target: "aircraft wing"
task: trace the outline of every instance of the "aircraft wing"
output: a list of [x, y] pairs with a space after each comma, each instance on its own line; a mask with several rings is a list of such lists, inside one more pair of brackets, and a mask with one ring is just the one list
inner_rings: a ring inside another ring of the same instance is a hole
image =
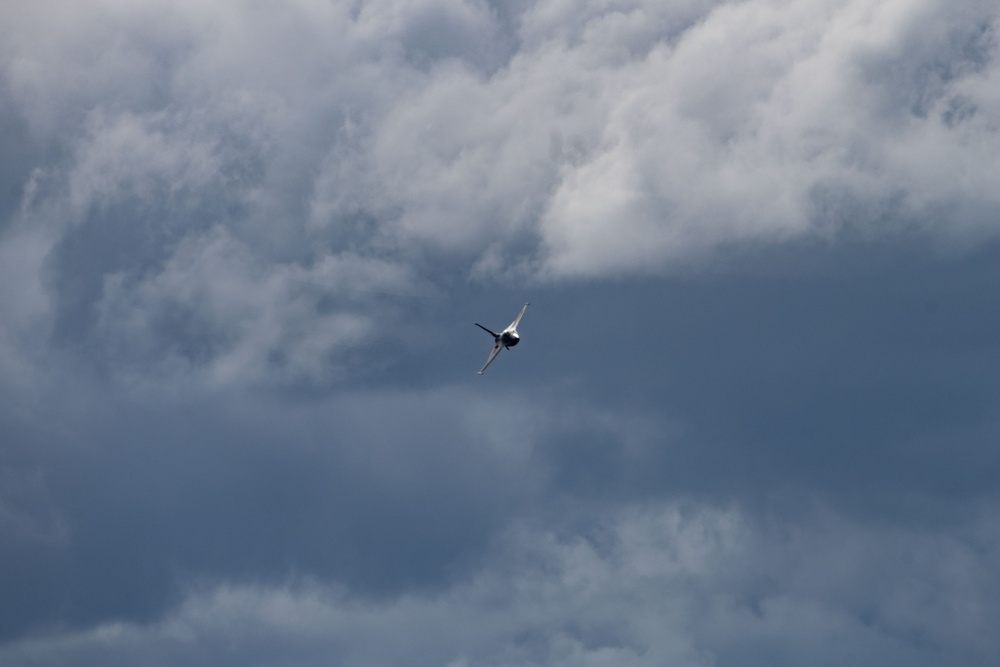
[[525, 303], [516, 319], [512, 322], [508, 329], [516, 328], [524, 314], [526, 309], [530, 303]]
[[499, 353], [502, 348], [502, 346], [499, 341], [498, 341], [490, 353], [487, 361], [480, 371], [478, 371], [478, 374], [483, 374], [486, 369], [493, 361]]

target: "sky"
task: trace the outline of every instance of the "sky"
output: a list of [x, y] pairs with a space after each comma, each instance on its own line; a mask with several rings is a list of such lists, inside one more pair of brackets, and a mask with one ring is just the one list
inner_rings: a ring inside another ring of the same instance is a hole
[[[0, 10], [0, 664], [17, 666], [655, 666], [710, 667], [997, 665], [1000, 661], [1000, 78], [1000, 10], [994, 0], [216, 0], [8, 0]], [[528, 300], [519, 343], [477, 377], [493, 343], [474, 323], [502, 329]]]

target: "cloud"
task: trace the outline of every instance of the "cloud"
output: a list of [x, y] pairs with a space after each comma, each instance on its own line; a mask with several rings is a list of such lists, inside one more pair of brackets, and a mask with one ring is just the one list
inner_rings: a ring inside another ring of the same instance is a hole
[[35, 366], [42, 361], [33, 342], [50, 329], [51, 296], [46, 292], [42, 277], [42, 266], [52, 242], [51, 235], [39, 230], [21, 230], [17, 233], [6, 233], [0, 246], [0, 309], [6, 320], [4, 326], [0, 328], [0, 366], [5, 383], [14, 388], [13, 394], [30, 393], [33, 387]]
[[322, 263], [308, 269], [293, 265], [267, 265], [252, 257], [247, 247], [218, 227], [201, 236], [187, 235], [159, 273], [144, 279], [121, 272], [105, 276], [96, 327], [114, 362], [156, 381], [181, 373], [180, 382], [200, 378], [210, 385], [226, 386], [278, 381], [309, 381], [321, 384], [343, 372], [344, 363], [337, 352], [376, 339], [375, 322], [388, 326], [393, 317], [385, 313], [384, 298], [409, 294], [415, 283], [401, 266], [348, 253], [324, 258]]
[[[110, 1], [57, 13], [24, 5], [10, 11], [2, 66], [6, 112], [29, 129], [25, 153], [36, 163], [23, 185], [22, 226], [51, 229], [55, 331], [102, 335], [112, 312], [134, 324], [153, 316], [140, 310], [156, 283], [164, 285], [200, 241], [219, 233], [247, 256], [241, 263], [221, 262], [212, 279], [240, 281], [243, 263], [255, 264], [262, 283], [332, 262], [357, 261], [429, 283], [442, 281], [432, 267], [446, 261], [451, 279], [559, 280], [668, 272], [712, 262], [722, 250], [808, 238], [877, 237], [911, 228], [954, 243], [976, 244], [993, 235], [997, 135], [995, 9], [990, 3], [781, 3], [765, 0], [731, 3], [596, 2], [572, 7], [556, 0], [498, 8], [482, 2], [296, 3], [284, 8], [155, 3], [129, 9]], [[310, 380], [330, 347], [309, 342], [299, 361], [275, 370], [276, 378]], [[265, 327], [252, 329], [266, 339], [234, 341], [257, 378], [276, 339]], [[335, 338], [359, 341], [366, 326], [350, 311], [323, 315]], [[201, 332], [218, 328], [197, 308], [183, 305]], [[271, 318], [264, 299], [250, 321]], [[215, 380], [239, 381], [243, 375], [220, 371]], [[225, 335], [250, 337], [246, 328]]]
[[[978, 612], [938, 605], [944, 590], [963, 591], [963, 598], [976, 607], [995, 608], [997, 571], [982, 547], [994, 549], [996, 544], [966, 542], [917, 531], [888, 530], [849, 521], [820, 507], [805, 511], [791, 526], [782, 520], [781, 536], [736, 508], [716, 508], [680, 503], [657, 504], [603, 513], [585, 533], [525, 523], [512, 526], [492, 546], [484, 569], [435, 595], [412, 594], [382, 602], [363, 601], [307, 578], [280, 585], [193, 586], [172, 613], [150, 625], [110, 622], [86, 631], [29, 638], [2, 648], [6, 664], [76, 664], [95, 659], [107, 664], [190, 661], [194, 664], [264, 664], [293, 658], [298, 664], [336, 664], [563, 665], [746, 664], [794, 665], [822, 654], [836, 661], [855, 660], [873, 664], [938, 664], [941, 655], [961, 656], [965, 664], [987, 664], [998, 647]], [[984, 515], [969, 527], [982, 532], [993, 519]]]
[[[994, 74], [993, 10], [958, 12], [905, 2], [886, 5], [801, 3], [790, 9], [767, 1], [719, 6], [673, 44], [660, 43], [644, 57], [617, 69], [601, 89], [612, 99], [597, 152], [561, 182], [541, 223], [549, 251], [548, 265], [555, 273], [594, 275], [636, 266], [656, 272], [667, 263], [684, 263], [720, 244], [759, 240], [771, 243], [799, 235], [825, 235], [844, 228], [861, 230], [864, 235], [884, 233], [886, 217], [900, 225], [924, 223], [933, 206], [969, 198], [993, 209], [994, 197], [976, 186], [950, 156], [957, 150], [975, 173], [992, 173], [992, 159], [971, 146], [980, 141], [993, 145], [995, 109], [987, 97], [979, 98], [977, 118], [953, 125], [948, 109], [969, 100], [961, 89]], [[977, 233], [960, 223], [932, 220], [931, 228], [959, 226], [958, 234]]]
[[[369, 216], [380, 230], [379, 241], [399, 248], [414, 243], [470, 261], [489, 243], [510, 243], [519, 233], [536, 242], [529, 267], [556, 276], [660, 270], [722, 243], [823, 232], [823, 192], [864, 205], [865, 217], [850, 223], [871, 229], [892, 206], [915, 220], [962, 197], [995, 207], [987, 182], [995, 152], [995, 13], [990, 3], [781, 3], [762, 0], [739, 3], [686, 3], [665, 8], [645, 2], [593, 3], [570, 11], [558, 1], [523, 7], [514, 22], [482, 3], [434, 2], [378, 3], [358, 8], [300, 2], [278, 16], [223, 3], [212, 9], [183, 4], [122, 11], [111, 2], [91, 9], [79, 37], [31, 42], [21, 36], [5, 69], [11, 94], [39, 133], [52, 137], [51, 109], [79, 109], [63, 119], [60, 133], [79, 132], [88, 117], [108, 127], [71, 175], [78, 189], [107, 180], [109, 159], [125, 174], [136, 160], [143, 166], [130, 183], [148, 180], [148, 169], [164, 168], [176, 188], [196, 173], [258, 163], [256, 182], [229, 182], [255, 200], [260, 214], [301, 216], [303, 199], [312, 202], [314, 223], [339, 228], [345, 216]], [[22, 30], [53, 29], [32, 12], [21, 10]], [[158, 124], [147, 150], [127, 133]]]
[[[994, 664], [997, 655], [996, 406], [998, 317], [987, 296], [1000, 289], [995, 232], [998, 117], [997, 8], [987, 0], [516, 1], [455, 0], [131, 3], [7, 3], [0, 11], [0, 351], [0, 589], [0, 660], [6, 664], [226, 664], [810, 664]], [[503, 326], [529, 298], [523, 345], [476, 378], [489, 346], [471, 323]]]

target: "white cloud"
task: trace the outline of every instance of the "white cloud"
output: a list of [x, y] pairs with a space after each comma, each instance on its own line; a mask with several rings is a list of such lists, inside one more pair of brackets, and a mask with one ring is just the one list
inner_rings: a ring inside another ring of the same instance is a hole
[[224, 181], [218, 176], [223, 163], [218, 154], [216, 139], [185, 136], [187, 128], [174, 129], [170, 127], [172, 120], [161, 112], [137, 116], [127, 111], [110, 118], [100, 111], [88, 118], [86, 137], [77, 148], [76, 163], [69, 175], [69, 200], [78, 216], [83, 217], [91, 207], [103, 208], [113, 201], [131, 197], [150, 204], [146, 214], [160, 217], [162, 213], [156, 206], [185, 206], [184, 198], [196, 193], [203, 197], [205, 189], [224, 187]]
[[343, 363], [337, 352], [373, 339], [375, 323], [393, 321], [384, 311], [386, 299], [409, 294], [416, 283], [397, 265], [347, 254], [326, 257], [317, 266], [269, 265], [255, 259], [247, 246], [218, 227], [201, 236], [187, 235], [160, 271], [144, 277], [117, 273], [106, 276], [101, 299], [98, 303], [98, 329], [111, 357], [126, 375], [147, 381], [203, 381], [212, 386], [240, 386], [269, 382], [298, 381], [327, 382], [343, 373]]
[[[985, 228], [997, 206], [992, 185], [997, 150], [995, 7], [990, 3], [748, 0], [744, 2], [537, 2], [507, 25], [485, 2], [316, 3], [303, 1], [280, 8], [229, 3], [149, 5], [140, 10], [110, 1], [91, 7], [73, 33], [60, 12], [15, 11], [4, 68], [16, 103], [42, 135], [59, 136], [48, 118], [62, 117], [62, 133], [86, 117], [100, 121], [71, 176], [77, 198], [96, 188], [128, 190], [154, 172], [173, 183], [202, 185], [206, 198], [234, 186], [255, 203], [247, 224], [265, 236], [281, 226], [341, 229], [353, 216], [370, 217], [378, 232], [356, 238], [370, 250], [421, 246], [471, 263], [500, 246], [536, 241], [538, 256], [507, 259], [555, 277], [661, 270], [709, 252], [718, 244], [826, 232], [829, 210], [816, 202], [818, 190], [867, 205], [869, 214], [849, 224], [868, 229], [890, 213], [905, 223], [963, 203], [964, 219], [932, 223]], [[254, 183], [208, 179], [209, 172], [260, 162]]]
[[[988, 223], [997, 204], [994, 196], [977, 188], [967, 174], [995, 173], [994, 158], [972, 146], [996, 144], [996, 112], [977, 94], [978, 126], [948, 127], [943, 108], [962, 95], [960, 89], [997, 68], [991, 46], [982, 72], [966, 73], [965, 52], [973, 49], [982, 27], [969, 17], [919, 3], [782, 3], [763, 1], [724, 5], [709, 14], [674, 45], [660, 44], [640, 60], [608, 72], [606, 85], [594, 86], [613, 98], [598, 152], [561, 182], [542, 221], [543, 238], [550, 251], [548, 266], [555, 274], [600, 274], [635, 269], [653, 271], [704, 254], [717, 244], [759, 240], [774, 242], [795, 235], [829, 233], [815, 193], [826, 190], [870, 210], [859, 219], [833, 218], [836, 228], [846, 224], [877, 233], [888, 216], [898, 228], [928, 215], [930, 206], [966, 200], [980, 202], [980, 225]], [[914, 116], [905, 100], [889, 99], [886, 87], [894, 82], [908, 95], [920, 95], [920, 80], [893, 82], [900, 66], [919, 70], [938, 66], [941, 61], [958, 72], [955, 80], [942, 82], [929, 114]], [[909, 45], [926, 25], [950, 21], [949, 31], [937, 31], [916, 46]], [[977, 21], [995, 21], [995, 12], [981, 6]], [[936, 229], [969, 222], [946, 219], [932, 221]]]
[[[995, 169], [997, 111], [991, 82], [997, 69], [992, 35], [996, 9], [985, 3], [756, 1], [682, 6], [671, 10], [634, 3], [594, 3], [581, 7], [542, 1], [524, 12], [518, 25], [519, 49], [501, 70], [486, 73], [464, 62], [446, 61], [415, 80], [371, 119], [357, 155], [364, 186], [319, 197], [343, 199], [345, 191], [371, 193], [370, 202], [351, 200], [351, 211], [365, 211], [382, 223], [381, 242], [400, 245], [418, 242], [463, 256], [478, 255], [491, 268], [500, 260], [554, 277], [659, 271], [701, 259], [719, 244], [781, 240], [800, 235], [828, 235], [844, 226], [874, 234], [923, 223], [942, 234], [988, 231], [997, 203], [989, 184]], [[517, 244], [527, 237], [537, 240], [540, 255], [525, 258], [497, 252], [497, 244]], [[968, 214], [936, 219], [958, 203]], [[338, 158], [327, 166], [341, 175], [349, 171]]]
[[[353, 261], [434, 282], [433, 264], [445, 259], [476, 279], [515, 274], [554, 279], [668, 271], [710, 258], [714, 249], [814, 235], [833, 238], [844, 227], [867, 235], [918, 227], [952, 239], [975, 241], [995, 233], [1000, 116], [995, 6], [988, 2], [777, 0], [664, 3], [602, 0], [581, 5], [550, 0], [499, 10], [481, 2], [296, 3], [281, 5], [154, 3], [138, 7], [109, 0], [80, 8], [77, 3], [60, 3], [61, 11], [21, 2], [6, 10], [2, 70], [10, 107], [25, 117], [35, 140], [63, 157], [41, 164], [48, 187], [33, 196], [49, 220], [85, 226], [76, 235], [107, 233], [85, 228], [95, 218], [126, 206], [153, 258], [137, 280], [134, 266], [103, 266], [108, 293], [100, 297], [106, 336], [121, 322], [152, 321], [142, 309], [156, 301], [150, 290], [184, 289], [176, 276], [151, 272], [179, 271], [209, 229], [221, 229], [247, 256], [190, 275], [215, 282], [192, 289], [215, 295], [216, 320], [233, 315], [213, 378], [260, 376], [264, 350], [278, 342], [276, 318], [304, 319], [246, 297], [229, 304], [220, 286], [242, 280], [260, 290], [269, 272], [308, 273], [325, 262]], [[350, 310], [322, 316], [315, 327], [343, 343], [361, 340], [365, 326]], [[329, 347], [301, 333], [294, 369], [317, 368]]]

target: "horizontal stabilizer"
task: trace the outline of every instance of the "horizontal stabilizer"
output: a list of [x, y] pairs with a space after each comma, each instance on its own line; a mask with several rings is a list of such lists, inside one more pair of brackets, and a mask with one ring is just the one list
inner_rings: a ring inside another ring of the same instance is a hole
[[475, 323], [475, 325], [487, 332], [491, 334], [495, 339], [499, 338], [498, 334], [488, 329], [482, 325], [478, 323]]

